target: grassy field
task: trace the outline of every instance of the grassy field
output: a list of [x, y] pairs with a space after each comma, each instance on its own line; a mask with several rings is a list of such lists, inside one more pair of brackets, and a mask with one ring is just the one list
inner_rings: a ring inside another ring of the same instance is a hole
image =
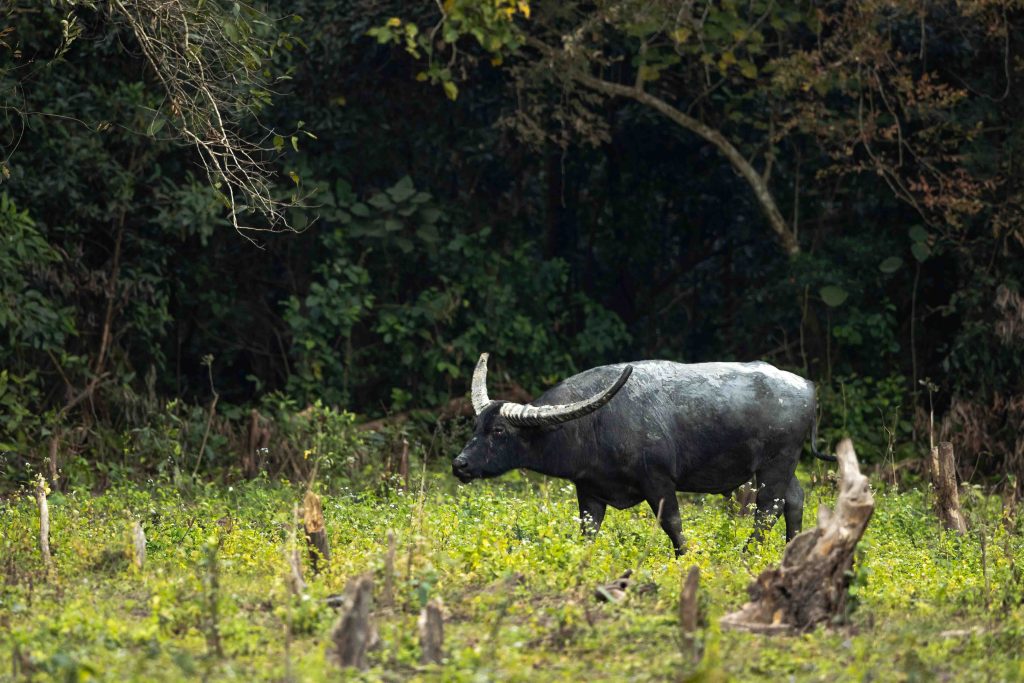
[[[597, 680], [996, 681], [1024, 679], [1024, 611], [1019, 568], [1024, 562], [1024, 537], [1018, 520], [1004, 518], [1000, 499], [973, 494], [967, 498], [972, 534], [962, 539], [940, 531], [925, 493], [876, 491], [876, 511], [863, 542], [853, 582], [853, 608], [846, 625], [793, 637], [769, 637], [719, 631], [716, 618], [744, 602], [748, 582], [760, 569], [779, 560], [782, 550], [781, 523], [762, 547], [747, 556], [740, 553], [752, 519], [736, 515], [734, 502], [718, 497], [684, 497], [682, 515], [690, 552], [677, 562], [646, 507], [610, 512], [602, 532], [592, 544], [578, 538], [574, 490], [563, 482], [512, 474], [498, 481], [459, 486], [444, 471], [425, 474], [422, 492], [381, 487], [371, 492], [323, 483], [324, 511], [334, 556], [329, 571], [310, 581], [306, 598], [291, 598], [284, 582], [288, 526], [302, 490], [282, 482], [177, 489], [169, 484], [114, 488], [96, 497], [85, 492], [53, 493], [50, 498], [56, 579], [46, 583], [37, 547], [38, 521], [35, 501], [27, 494], [0, 500], [0, 679], [39, 680], [338, 680], [342, 675], [326, 658], [328, 636], [337, 614], [323, 602], [361, 572], [375, 572], [378, 594], [382, 585], [387, 531], [397, 535], [396, 607], [375, 611], [381, 642], [366, 673], [346, 672], [345, 677], [366, 680]], [[676, 610], [681, 578], [692, 563], [701, 567], [700, 597], [708, 623], [698, 634], [699, 658], [679, 645]], [[436, 595], [444, 599], [447, 659], [443, 666], [420, 666], [416, 622], [421, 605]], [[595, 602], [594, 588], [632, 567], [639, 581], [657, 587], [615, 605]], [[148, 536], [147, 563], [141, 572], [128, 562], [128, 530], [132, 519], [140, 519]], [[834, 487], [828, 482], [808, 490], [805, 527], [813, 526], [818, 504], [834, 499]], [[214, 627], [222, 644], [223, 657], [211, 653]]]

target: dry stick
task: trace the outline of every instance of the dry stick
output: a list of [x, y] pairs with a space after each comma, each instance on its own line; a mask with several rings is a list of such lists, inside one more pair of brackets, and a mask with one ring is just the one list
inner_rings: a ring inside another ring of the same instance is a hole
[[60, 442], [60, 434], [59, 429], [55, 429], [49, 443], [49, 455], [48, 460], [50, 475], [50, 483], [57, 491], [59, 482], [57, 460]]
[[399, 465], [399, 473], [402, 483], [403, 489], [408, 491], [409, 485], [409, 443], [407, 439], [403, 437], [402, 442], [402, 448]]
[[424, 664], [441, 663], [443, 656], [444, 626], [442, 602], [438, 597], [430, 600], [422, 610], [418, 619], [419, 640], [421, 649], [420, 661]]
[[207, 356], [204, 360], [207, 364], [210, 387], [213, 394], [213, 399], [210, 406], [203, 438], [200, 447], [193, 473], [193, 478], [197, 475], [205, 450], [217, 404], [219, 399], [219, 395], [214, 386], [212, 375], [212, 368], [213, 356]]
[[409, 545], [409, 550], [407, 558], [407, 564], [406, 581], [411, 580], [412, 566], [414, 554], [417, 544], [417, 539], [422, 530], [422, 524], [425, 496], [426, 457], [424, 458], [421, 473], [421, 479], [416, 512], [415, 529], [415, 533]]
[[389, 609], [394, 608], [394, 563], [396, 551], [396, 540], [394, 532], [390, 530], [387, 533], [388, 550], [385, 556], [384, 581], [384, 592], [382, 600], [382, 607]]
[[302, 575], [300, 556], [297, 544], [296, 533], [300, 518], [297, 503], [293, 508], [292, 522], [289, 534], [288, 545], [285, 552], [288, 569], [286, 576], [286, 584], [290, 592], [297, 597], [301, 597], [307, 588]]
[[42, 475], [38, 475], [35, 493], [39, 511], [40, 529], [39, 536], [40, 548], [47, 580], [54, 574], [52, 559], [49, 544], [49, 515], [47, 497], [47, 490], [46, 483]]

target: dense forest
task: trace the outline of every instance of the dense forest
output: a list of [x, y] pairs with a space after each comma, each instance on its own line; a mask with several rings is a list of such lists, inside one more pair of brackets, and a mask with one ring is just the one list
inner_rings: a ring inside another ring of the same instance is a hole
[[[132, 3], [8, 3], [2, 42], [3, 134], [2, 426], [8, 476], [18, 476], [47, 455], [43, 436], [60, 432], [63, 446], [95, 463], [170, 401], [206, 407], [217, 392], [219, 416], [277, 399], [301, 408], [315, 401], [370, 417], [441, 406], [464, 393], [476, 355], [489, 350], [506, 378], [533, 394], [568, 374], [600, 363], [645, 358], [697, 361], [763, 359], [816, 380], [824, 397], [823, 431], [835, 437], [843, 430], [870, 444], [869, 458], [909, 455], [927, 430], [928, 412], [980, 475], [1021, 475], [1024, 452], [1016, 427], [1024, 417], [1024, 303], [1020, 291], [1024, 229], [1020, 219], [1017, 30], [1012, 3], [811, 5], [802, 3], [615, 3], [600, 5], [450, 2], [443, 17], [431, 3], [270, 3], [264, 14], [216, 3], [197, 10], [195, 53], [178, 53], [174, 12], [140, 0]], [[222, 110], [230, 139], [200, 130], [212, 107]], [[230, 464], [230, 455], [215, 448], [209, 465]], [[189, 67], [211, 62], [201, 81]]]
[[[0, 492], [14, 500], [42, 474], [53, 491], [103, 493], [136, 482], [173, 482], [179, 496], [221, 496], [202, 486], [247, 486], [250, 479], [319, 482], [390, 495], [412, 467], [444, 477], [474, 412], [467, 396], [478, 355], [491, 354], [491, 395], [526, 402], [570, 375], [598, 365], [646, 359], [698, 362], [762, 360], [816, 382], [822, 450], [851, 435], [863, 467], [888, 485], [918, 487], [931, 443], [952, 442], [960, 480], [1014, 509], [1024, 489], [1024, 6], [1015, 0], [812, 2], [800, 0], [447, 0], [441, 1], [4, 0], [0, 15]], [[238, 518], [291, 507], [279, 489], [254, 489]], [[359, 509], [379, 544], [386, 529], [376, 500]], [[730, 574], [712, 589], [735, 600], [746, 579]], [[432, 584], [417, 573], [409, 550], [410, 596]], [[610, 543], [647, 534], [637, 516]], [[895, 512], [878, 523], [914, 539]], [[422, 502], [399, 501], [422, 531]], [[571, 539], [562, 539], [568, 563], [583, 562]], [[718, 525], [719, 509], [683, 513]], [[617, 572], [618, 555], [586, 570]], [[715, 550], [700, 563], [723, 563], [728, 552]], [[905, 512], [925, 499], [892, 503]]]

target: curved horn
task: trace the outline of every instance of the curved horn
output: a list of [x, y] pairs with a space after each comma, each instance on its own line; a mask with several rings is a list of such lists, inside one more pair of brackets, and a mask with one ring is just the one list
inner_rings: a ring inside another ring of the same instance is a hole
[[622, 371], [615, 383], [599, 393], [589, 398], [567, 404], [544, 406], [534, 406], [515, 403], [506, 403], [501, 406], [500, 414], [515, 426], [550, 426], [582, 417], [598, 409], [610, 401], [628, 380], [633, 370], [632, 366], [627, 365]]
[[475, 413], [479, 415], [490, 403], [486, 386], [488, 353], [482, 353], [477, 364], [472, 376], [471, 399]]

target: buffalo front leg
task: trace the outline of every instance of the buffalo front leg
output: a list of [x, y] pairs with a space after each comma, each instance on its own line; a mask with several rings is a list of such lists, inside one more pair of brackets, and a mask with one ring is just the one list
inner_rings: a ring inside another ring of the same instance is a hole
[[648, 498], [647, 502], [658, 519], [661, 527], [669, 537], [672, 543], [676, 557], [681, 557], [685, 550], [681, 532], [681, 521], [678, 502], [674, 489]]
[[584, 536], [591, 537], [599, 531], [605, 515], [606, 509], [606, 503], [586, 494], [577, 487], [577, 495], [580, 513], [581, 530]]

